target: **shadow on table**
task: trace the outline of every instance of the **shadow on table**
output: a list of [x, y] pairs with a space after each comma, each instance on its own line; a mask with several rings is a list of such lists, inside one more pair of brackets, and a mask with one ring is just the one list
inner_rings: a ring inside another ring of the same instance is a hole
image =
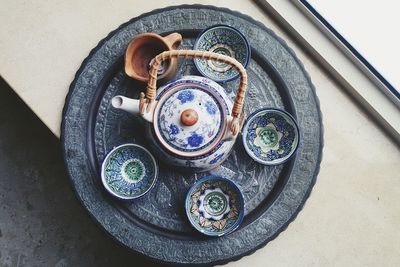
[[59, 141], [37, 117], [29, 109], [5, 82], [0, 77], [0, 266], [105, 266], [159, 266], [119, 245], [97, 227], [75, 197], [65, 170]]

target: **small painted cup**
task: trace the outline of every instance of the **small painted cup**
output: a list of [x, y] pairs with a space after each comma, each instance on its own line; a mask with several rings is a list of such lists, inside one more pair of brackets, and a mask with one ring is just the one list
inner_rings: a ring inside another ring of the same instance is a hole
[[[142, 82], [147, 82], [149, 78], [149, 68], [152, 62], [152, 59], [163, 51], [168, 51], [176, 49], [182, 41], [182, 36], [178, 33], [173, 33], [163, 37], [155, 33], [143, 33], [136, 36], [129, 44], [125, 54], [125, 71], [128, 76]], [[177, 58], [172, 58], [159, 65], [158, 72], [158, 79], [164, 79], [168, 80], [173, 78], [175, 76], [177, 69]]]
[[108, 154], [102, 163], [101, 174], [102, 183], [107, 191], [115, 197], [122, 200], [132, 200], [140, 197], [146, 194], [152, 189], [156, 182], [158, 174], [158, 166], [154, 157], [146, 148], [136, 144], [126, 144], [113, 148]]
[[265, 165], [276, 165], [284, 163], [290, 159], [295, 154], [300, 142], [300, 130], [293, 116], [283, 110], [272, 108], [263, 108], [254, 112], [249, 116], [244, 124], [242, 131], [242, 138], [243, 144], [248, 155], [256, 161]]
[[[215, 25], [204, 30], [198, 35], [194, 45], [193, 50], [208, 51], [217, 53], [235, 58], [238, 61], [246, 68], [251, 56], [251, 51], [249, 43], [243, 34], [237, 29], [227, 25]], [[197, 69], [202, 75], [211, 79], [217, 82], [227, 82], [239, 77], [239, 73], [232, 65], [225, 63], [212, 60], [198, 59], [194, 59], [194, 62]]]
[[226, 178], [220, 176], [210, 175], [198, 180], [188, 191], [185, 202], [185, 206], [186, 214], [192, 226], [201, 233], [208, 236], [222, 236], [232, 232], [238, 228], [242, 221], [244, 216], [244, 198], [238, 186], [232, 181]]

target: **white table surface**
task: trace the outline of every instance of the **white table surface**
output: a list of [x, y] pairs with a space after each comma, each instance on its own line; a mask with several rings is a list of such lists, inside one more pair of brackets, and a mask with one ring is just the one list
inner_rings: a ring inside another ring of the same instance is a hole
[[36, 1], [3, 0], [0, 12], [0, 74], [55, 135], [59, 136], [62, 110], [69, 85], [83, 60], [103, 37], [129, 19], [156, 8], [185, 3], [201, 3], [227, 7], [249, 15], [272, 29], [292, 47], [307, 69], [316, 87], [323, 115], [325, 145], [323, 159], [317, 182], [304, 208], [287, 229], [265, 247], [252, 254], [227, 266], [400, 266], [400, 203], [400, 150], [351, 99], [345, 92], [320, 69], [276, 24], [251, 1], [246, 0], [198, 1], [108, 1], [104, 0]]

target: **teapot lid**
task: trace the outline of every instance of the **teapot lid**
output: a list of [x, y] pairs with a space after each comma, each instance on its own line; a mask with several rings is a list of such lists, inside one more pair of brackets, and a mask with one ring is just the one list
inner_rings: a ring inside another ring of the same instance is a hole
[[224, 134], [226, 126], [226, 118], [228, 111], [226, 104], [219, 92], [209, 85], [193, 83], [185, 83], [177, 86], [163, 92], [154, 114], [154, 129], [159, 142], [167, 149], [174, 154], [181, 156], [192, 157], [203, 155], [220, 143]]

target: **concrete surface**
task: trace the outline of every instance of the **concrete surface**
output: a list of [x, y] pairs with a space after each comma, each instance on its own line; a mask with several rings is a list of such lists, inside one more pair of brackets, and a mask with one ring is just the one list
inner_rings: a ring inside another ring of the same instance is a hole
[[53, 266], [57, 267], [68, 266], [156, 266], [142, 257], [131, 252], [120, 246], [105, 234], [91, 219], [75, 197], [69, 182], [64, 166], [59, 141], [37, 117], [33, 114], [4, 81], [0, 79], [0, 267], [43, 266]]

